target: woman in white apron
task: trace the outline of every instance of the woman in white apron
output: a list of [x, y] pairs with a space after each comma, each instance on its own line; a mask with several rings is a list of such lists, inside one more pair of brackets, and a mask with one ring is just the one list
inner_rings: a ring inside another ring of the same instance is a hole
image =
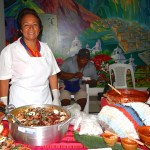
[[[25, 8], [20, 12], [17, 20], [18, 22], [18, 26], [23, 36], [13, 43], [4, 48], [1, 53], [0, 58], [0, 95], [1, 99], [7, 106], [8, 102], [7, 98], [9, 92], [9, 104], [13, 104], [14, 106], [19, 107], [24, 105], [39, 104], [52, 104], [52, 96], [50, 91], [50, 87], [53, 95], [53, 104], [60, 105], [59, 100], [59, 95], [57, 78], [57, 74], [60, 70], [52, 53], [49, 47], [44, 43], [39, 41], [38, 38], [39, 35], [42, 30], [42, 24], [40, 19], [36, 12], [32, 9]], [[10, 81], [10, 90], [9, 87], [9, 79]]]

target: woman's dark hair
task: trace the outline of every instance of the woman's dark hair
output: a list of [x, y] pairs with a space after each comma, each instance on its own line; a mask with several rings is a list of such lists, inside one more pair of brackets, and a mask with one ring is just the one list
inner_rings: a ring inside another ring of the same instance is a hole
[[21, 23], [24, 16], [30, 14], [34, 15], [38, 20], [40, 31], [40, 36], [42, 33], [43, 28], [41, 20], [37, 13], [34, 9], [26, 8], [25, 8], [21, 10], [18, 15], [17, 20], [18, 29], [20, 30], [21, 28]]

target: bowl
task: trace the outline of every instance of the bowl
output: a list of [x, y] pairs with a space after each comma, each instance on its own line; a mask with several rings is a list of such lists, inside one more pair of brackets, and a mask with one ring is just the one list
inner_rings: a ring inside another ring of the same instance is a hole
[[112, 133], [103, 133], [102, 136], [107, 145], [112, 147], [112, 146], [116, 145], [115, 144], [118, 140], [118, 136]]
[[111, 103], [121, 103], [136, 102], [146, 102], [148, 100], [149, 96], [148, 92], [146, 91], [141, 91], [133, 89], [117, 89], [121, 94], [122, 95], [118, 94], [115, 90], [108, 90], [105, 94], [105, 95], [107, 98], [110, 104]]
[[140, 138], [144, 143], [146, 146], [150, 147], [150, 126], [143, 126], [139, 127], [137, 131]]
[[136, 150], [138, 145], [139, 144], [131, 139], [127, 138], [122, 138], [121, 140], [121, 144], [124, 149], [125, 150]]

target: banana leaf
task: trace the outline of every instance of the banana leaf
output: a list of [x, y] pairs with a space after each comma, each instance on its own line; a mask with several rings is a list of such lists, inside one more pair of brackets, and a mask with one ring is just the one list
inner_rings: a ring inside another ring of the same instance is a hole
[[[78, 131], [74, 131], [74, 136], [75, 140], [83, 144], [86, 148], [91, 149], [102, 148], [106, 148], [111, 147], [107, 145], [101, 136], [87, 135], [79, 135], [79, 132]], [[112, 148], [111, 146], [112, 150], [124, 150], [123, 147], [122, 147], [120, 142], [117, 142]], [[141, 150], [139, 149], [137, 148], [137, 150]]]

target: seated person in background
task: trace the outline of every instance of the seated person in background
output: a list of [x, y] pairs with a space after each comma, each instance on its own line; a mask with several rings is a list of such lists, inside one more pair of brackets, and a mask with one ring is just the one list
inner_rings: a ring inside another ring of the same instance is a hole
[[[93, 64], [95, 63], [90, 62], [90, 53], [88, 49], [87, 49], [84, 48], [79, 50], [78, 54], [72, 57], [67, 58], [63, 63], [61, 66], [61, 71], [58, 76], [61, 80], [60, 81], [60, 93], [61, 105], [63, 106], [70, 105], [71, 99], [71, 94], [74, 94], [75, 97], [74, 98], [77, 103], [81, 106], [81, 111], [83, 111], [86, 104], [87, 99], [86, 86], [85, 84], [89, 84], [92, 86], [96, 86], [97, 82], [97, 78], [98, 78], [95, 65]], [[88, 80], [84, 80], [87, 79], [88, 76]]]

